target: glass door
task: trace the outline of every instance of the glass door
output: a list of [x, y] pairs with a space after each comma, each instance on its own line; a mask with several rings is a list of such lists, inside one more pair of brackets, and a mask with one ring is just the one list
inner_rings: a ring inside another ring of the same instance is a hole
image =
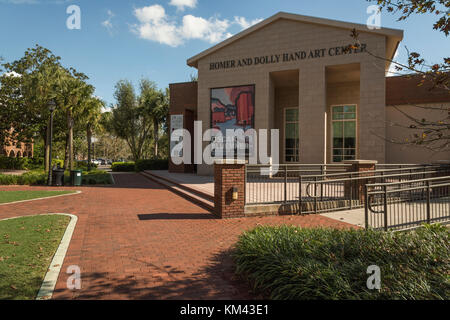
[[285, 162], [299, 162], [299, 117], [298, 108], [284, 108], [284, 148]]
[[333, 162], [340, 162], [344, 160], [352, 160], [356, 159], [356, 148], [357, 144], [356, 127], [356, 105], [345, 105], [343, 106], [332, 106], [332, 119], [333, 141]]

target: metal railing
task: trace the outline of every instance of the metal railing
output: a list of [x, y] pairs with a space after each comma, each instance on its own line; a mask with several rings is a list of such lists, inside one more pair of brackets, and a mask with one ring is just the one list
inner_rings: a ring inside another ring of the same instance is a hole
[[246, 204], [267, 204], [293, 201], [298, 194], [297, 187], [299, 177], [317, 175], [321, 175], [341, 173], [345, 173], [351, 165], [343, 164], [331, 164], [327, 165], [321, 164], [281, 164], [276, 166], [268, 165], [246, 165], [245, 170], [245, 184]]
[[434, 166], [430, 164], [376, 164], [375, 167], [376, 170], [381, 169], [395, 169], [395, 168], [399, 169], [404, 168], [419, 167]]
[[[367, 175], [371, 175], [370, 182], [391, 182], [430, 177], [431, 174], [436, 173], [439, 167], [426, 165], [406, 168], [383, 169], [365, 172], [347, 172], [349, 165], [334, 164], [330, 165], [280, 165], [276, 173], [270, 175], [269, 166], [259, 165], [246, 165], [245, 198], [247, 205], [264, 204], [274, 204], [303, 203], [303, 207], [299, 204], [298, 211], [306, 213], [333, 210], [341, 208], [352, 208], [363, 205], [358, 201], [363, 190], [360, 184], [368, 181]], [[261, 167], [269, 171], [261, 174]], [[357, 193], [356, 184], [361, 190]]]
[[366, 201], [364, 210], [365, 218], [365, 228], [381, 229], [386, 230], [391, 229], [398, 230], [414, 228], [419, 226], [424, 223], [450, 223], [450, 174], [449, 176], [425, 178], [406, 181], [377, 183], [366, 184], [364, 192]]

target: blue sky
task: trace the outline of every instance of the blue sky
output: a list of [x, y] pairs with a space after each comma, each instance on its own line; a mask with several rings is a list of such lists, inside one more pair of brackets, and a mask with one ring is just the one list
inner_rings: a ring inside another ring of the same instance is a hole
[[[196, 70], [185, 65], [187, 59], [229, 36], [258, 21], [281, 11], [365, 24], [368, 17], [366, 10], [370, 4], [364, 0], [347, 0], [343, 1], [329, 0], [226, 0], [162, 0], [156, 1], [138, 0], [0, 0], [0, 54], [7, 62], [21, 57], [26, 48], [39, 44], [50, 49], [53, 53], [62, 57], [62, 63], [66, 66], [72, 66], [88, 75], [92, 84], [96, 87], [96, 95], [100, 96], [109, 104], [114, 102], [113, 96], [115, 83], [121, 79], [128, 79], [137, 84], [140, 78], [145, 77], [155, 81], [160, 88], [167, 87], [169, 83], [187, 81]], [[434, 63], [441, 62], [442, 57], [450, 51], [450, 41], [443, 34], [432, 29], [435, 17], [429, 15], [415, 16], [405, 22], [397, 22], [396, 17], [391, 14], [383, 12], [381, 22], [383, 27], [397, 28], [405, 30], [405, 37], [401, 45], [397, 59], [403, 62], [405, 58], [405, 44], [410, 50], [421, 52], [427, 60]], [[67, 8], [74, 4], [81, 8], [81, 29], [69, 30], [66, 26], [66, 21], [70, 15], [66, 13]]]

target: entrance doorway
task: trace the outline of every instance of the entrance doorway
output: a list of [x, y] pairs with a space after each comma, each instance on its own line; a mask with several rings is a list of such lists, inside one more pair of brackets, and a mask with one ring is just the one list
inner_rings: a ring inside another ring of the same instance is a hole
[[285, 108], [284, 111], [284, 161], [287, 163], [295, 163], [299, 162], [299, 110], [297, 106], [293, 108]]

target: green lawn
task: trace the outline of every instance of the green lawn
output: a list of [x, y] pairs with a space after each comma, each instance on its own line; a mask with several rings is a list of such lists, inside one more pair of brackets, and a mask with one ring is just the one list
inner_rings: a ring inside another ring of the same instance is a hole
[[38, 191], [0, 191], [0, 204], [18, 201], [49, 197], [54, 196], [74, 193], [74, 191]]
[[0, 221], [0, 300], [11, 299], [35, 299], [54, 254], [59, 244], [71, 217], [58, 215], [40, 215]]

